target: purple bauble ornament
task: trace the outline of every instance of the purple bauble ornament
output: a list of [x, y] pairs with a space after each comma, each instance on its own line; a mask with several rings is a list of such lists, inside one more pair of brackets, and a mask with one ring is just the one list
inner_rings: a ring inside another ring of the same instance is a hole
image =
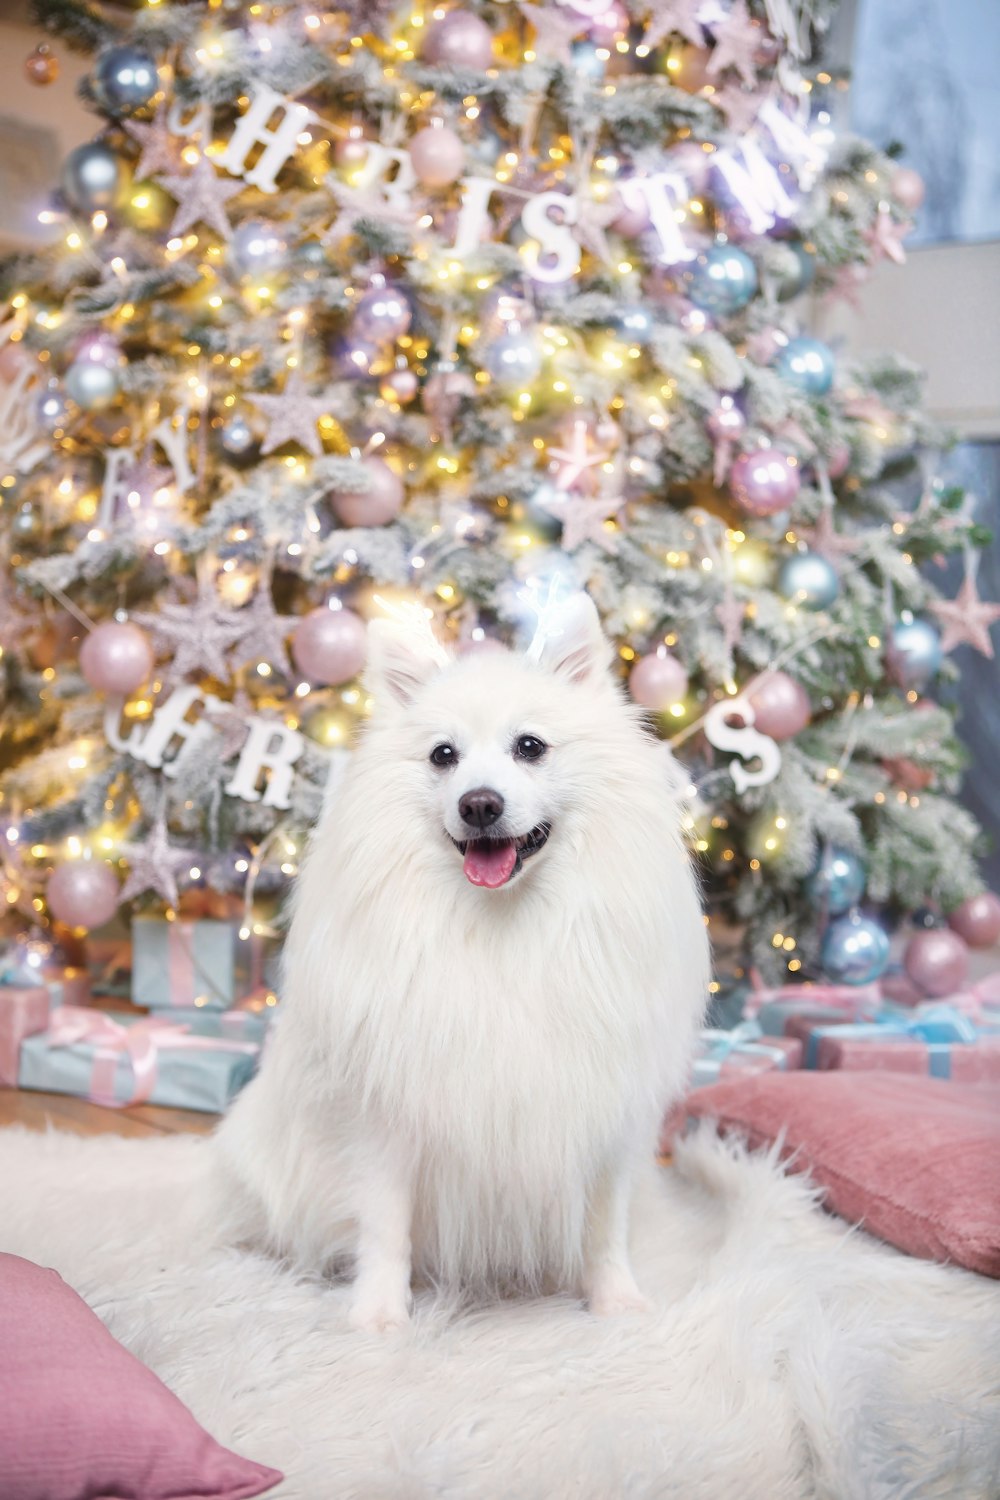
[[799, 465], [796, 458], [781, 448], [770, 447], [756, 449], [739, 455], [732, 464], [729, 475], [729, 486], [735, 502], [750, 515], [758, 517], [770, 516], [787, 508], [797, 497], [800, 487]]
[[382, 277], [357, 301], [352, 318], [351, 333], [354, 338], [379, 344], [393, 342], [407, 332], [412, 320], [412, 310], [406, 295], [390, 283], [386, 283]]
[[889, 181], [890, 192], [899, 204], [910, 212], [915, 213], [923, 203], [926, 189], [921, 175], [914, 169], [899, 165], [893, 172]]
[[303, 617], [291, 637], [291, 652], [296, 667], [303, 676], [313, 682], [331, 686], [338, 686], [353, 679], [364, 665], [366, 654], [366, 632], [364, 622], [350, 610], [319, 607]]
[[58, 865], [47, 881], [46, 898], [50, 912], [55, 919], [73, 928], [93, 929], [102, 926], [114, 916], [118, 908], [120, 892], [119, 883], [111, 867], [101, 859], [77, 858]]
[[754, 727], [761, 733], [779, 741], [794, 737], [809, 724], [811, 713], [809, 698], [802, 685], [784, 671], [767, 672], [749, 691], [748, 697], [755, 714]]
[[742, 435], [747, 425], [745, 415], [731, 396], [726, 395], [721, 398], [718, 406], [707, 417], [706, 424], [709, 434], [717, 441], [732, 441]]
[[154, 665], [154, 653], [148, 637], [138, 626], [125, 622], [110, 621], [98, 625], [88, 634], [80, 649], [80, 668], [85, 681], [96, 691], [125, 696], [133, 692], [149, 679]]
[[682, 699], [688, 688], [688, 676], [682, 664], [664, 648], [659, 648], [656, 652], [639, 658], [634, 664], [630, 672], [628, 681], [629, 693], [634, 701], [644, 707], [657, 712], [665, 712], [675, 703]]
[[478, 16], [456, 9], [434, 22], [426, 32], [422, 53], [425, 61], [471, 71], [486, 71], [493, 61], [493, 33]]
[[404, 496], [404, 487], [398, 475], [381, 459], [371, 455], [362, 462], [370, 480], [370, 486], [365, 492], [339, 493], [332, 497], [332, 503], [338, 519], [346, 526], [363, 527], [382, 525], [394, 519], [402, 507]]
[[442, 125], [430, 125], [416, 132], [409, 144], [410, 159], [418, 181], [426, 188], [445, 188], [453, 184], [462, 174], [465, 163], [465, 148], [461, 139], [454, 130]]
[[945, 928], [917, 932], [909, 941], [903, 955], [903, 966], [906, 974], [916, 987], [929, 997], [939, 998], [953, 994], [961, 988], [967, 978], [969, 957], [967, 945], [957, 933]]
[[85, 334], [75, 342], [73, 349], [73, 360], [87, 362], [109, 368], [117, 367], [124, 362], [124, 357], [120, 346], [114, 336], [103, 330], [94, 330]]
[[408, 367], [393, 369], [383, 377], [380, 386], [380, 394], [385, 400], [394, 402], [404, 406], [414, 399], [419, 385], [418, 378], [414, 371]]
[[989, 948], [1000, 939], [1000, 897], [988, 890], [968, 899], [949, 915], [949, 927], [972, 948]]

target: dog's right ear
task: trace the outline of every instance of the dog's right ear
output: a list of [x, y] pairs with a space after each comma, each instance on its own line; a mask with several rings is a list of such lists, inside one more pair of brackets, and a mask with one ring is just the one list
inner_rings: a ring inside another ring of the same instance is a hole
[[444, 646], [434, 638], [429, 628], [417, 629], [394, 620], [374, 619], [368, 625], [368, 658], [365, 678], [376, 701], [391, 701], [404, 706], [411, 702], [419, 688], [447, 664], [450, 659]]
[[611, 650], [603, 631], [598, 611], [590, 597], [582, 592], [574, 595], [563, 603], [545, 631], [533, 641], [528, 654], [550, 669], [578, 683], [601, 680], [606, 676], [610, 663]]

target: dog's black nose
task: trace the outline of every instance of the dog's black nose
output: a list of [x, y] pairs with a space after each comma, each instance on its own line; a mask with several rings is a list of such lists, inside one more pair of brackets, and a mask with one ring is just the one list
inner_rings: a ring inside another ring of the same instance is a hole
[[460, 798], [458, 806], [460, 815], [467, 824], [479, 828], [485, 828], [495, 823], [504, 812], [504, 801], [501, 795], [493, 789], [483, 787], [467, 792]]

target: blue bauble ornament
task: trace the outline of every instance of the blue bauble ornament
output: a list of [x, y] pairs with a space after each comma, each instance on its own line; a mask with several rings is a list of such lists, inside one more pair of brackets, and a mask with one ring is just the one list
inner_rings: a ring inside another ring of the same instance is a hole
[[603, 80], [609, 58], [607, 47], [600, 47], [591, 39], [580, 39], [571, 44], [572, 71], [594, 82]]
[[524, 386], [537, 378], [542, 366], [542, 355], [534, 335], [517, 324], [508, 324], [507, 331], [491, 341], [482, 351], [481, 360], [482, 365], [500, 386]]
[[115, 153], [101, 142], [90, 142], [77, 147], [69, 153], [64, 164], [61, 182], [63, 194], [70, 208], [76, 212], [88, 215], [111, 208], [115, 203], [121, 182], [121, 163]]
[[705, 312], [723, 316], [734, 313], [742, 308], [750, 301], [757, 289], [758, 281], [756, 268], [750, 256], [738, 248], [727, 244], [714, 246], [698, 255], [685, 275], [685, 291], [690, 301]]
[[806, 882], [806, 891], [814, 907], [827, 915], [838, 916], [849, 911], [861, 901], [865, 891], [867, 872], [861, 859], [852, 852], [838, 846], [830, 846], [824, 849], [816, 867]]
[[822, 396], [830, 390], [834, 379], [835, 363], [832, 351], [822, 341], [806, 336], [791, 339], [779, 353], [775, 361], [775, 367], [784, 379], [805, 395]]
[[891, 677], [903, 690], [921, 689], [939, 668], [942, 660], [941, 638], [937, 628], [929, 621], [919, 618], [904, 618], [895, 624], [891, 631], [887, 653], [887, 663]]
[[809, 610], [820, 610], [829, 608], [838, 597], [840, 585], [836, 571], [830, 562], [818, 553], [802, 552], [791, 556], [782, 566], [778, 581], [778, 591], [786, 599]]
[[227, 258], [239, 277], [263, 277], [281, 270], [286, 264], [288, 249], [286, 239], [276, 225], [263, 220], [252, 219], [245, 221], [234, 230], [227, 248]]
[[622, 337], [638, 345], [645, 345], [653, 333], [655, 326], [655, 320], [649, 308], [639, 306], [625, 308], [617, 317], [617, 325]]
[[158, 90], [159, 84], [155, 59], [141, 47], [125, 44], [111, 47], [104, 51], [98, 60], [94, 75], [95, 90], [110, 114], [130, 114], [148, 104]]
[[834, 982], [856, 985], [866, 984], [879, 978], [887, 965], [890, 945], [887, 933], [875, 920], [856, 912], [838, 918], [828, 926], [821, 947], [820, 961], [827, 976]]
[[89, 411], [101, 409], [115, 399], [121, 387], [121, 373], [117, 366], [98, 363], [85, 359], [80, 359], [69, 365], [64, 378], [64, 386], [66, 393], [74, 403], [82, 409]]

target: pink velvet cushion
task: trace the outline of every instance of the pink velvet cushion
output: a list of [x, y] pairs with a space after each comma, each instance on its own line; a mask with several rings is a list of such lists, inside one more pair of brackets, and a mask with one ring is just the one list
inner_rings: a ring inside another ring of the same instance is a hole
[[243, 1500], [273, 1488], [283, 1477], [279, 1472], [241, 1458], [217, 1444], [159, 1379], [116, 1341], [76, 1293], [55, 1273], [12, 1255], [0, 1254], [0, 1495], [3, 1500]]
[[696, 1090], [687, 1101], [688, 1115], [715, 1117], [724, 1130], [741, 1132], [754, 1148], [772, 1142], [784, 1131], [783, 1155], [827, 1190], [826, 1206], [911, 1255], [954, 1263], [993, 1277], [1000, 1277], [1000, 1092], [995, 1088], [892, 1073], [778, 1072], [733, 1079]]

